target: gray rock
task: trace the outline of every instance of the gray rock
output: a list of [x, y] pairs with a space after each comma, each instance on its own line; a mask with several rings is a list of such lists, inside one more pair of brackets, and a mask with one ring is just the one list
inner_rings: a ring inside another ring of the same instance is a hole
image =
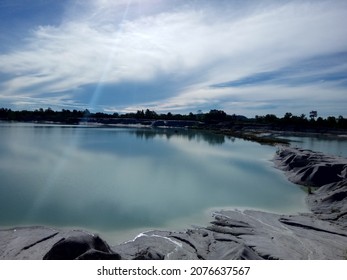
[[77, 236], [68, 236], [67, 238], [63, 238], [53, 245], [53, 247], [47, 252], [43, 258], [45, 260], [62, 260], [85, 259], [112, 259], [117, 260], [121, 259], [120, 255], [113, 252], [112, 251], [106, 242], [102, 240], [99, 236], [95, 236], [88, 234], [81, 234]]
[[274, 160], [277, 165], [277, 167], [285, 171], [289, 179], [293, 182], [297, 184], [316, 187], [320, 187], [327, 184], [338, 183], [347, 178], [346, 176], [347, 170], [347, 159], [335, 156], [331, 156], [321, 153], [303, 149], [285, 147], [281, 147], [276, 153]]
[[0, 259], [29, 259], [33, 260], [46, 259], [118, 259], [121, 257], [113, 252], [106, 243], [97, 236], [94, 235], [81, 230], [59, 230], [46, 227], [20, 227], [4, 230], [0, 230]]
[[234, 231], [234, 228], [231, 228], [230, 234], [237, 234], [238, 238], [260, 256], [265, 259], [339, 259], [343, 258], [347, 247], [347, 234], [342, 230], [338, 229], [329, 222], [320, 220], [311, 215], [281, 215], [256, 211], [245, 210], [247, 211], [226, 211], [218, 213], [219, 221], [218, 225], [213, 225], [210, 230], [219, 231], [224, 231], [224, 227], [230, 227], [233, 221], [242, 221], [247, 223], [247, 226], [243, 226], [241, 230]]
[[307, 198], [307, 201], [311, 211], [316, 214], [318, 218], [336, 223], [339, 226], [347, 229], [347, 159], [345, 158], [330, 156], [320, 153], [302, 149], [290, 148], [280, 148], [277, 153], [274, 160], [279, 168], [285, 171], [289, 179], [294, 183], [316, 188]]
[[160, 252], [164, 259], [253, 259], [293, 259], [297, 260], [304, 259], [342, 259], [346, 257], [347, 243], [347, 233], [330, 222], [321, 220], [310, 214], [302, 215], [281, 215], [257, 211], [236, 211], [223, 211], [215, 213], [215, 219], [208, 228], [200, 229], [193, 229], [178, 233], [163, 231], [146, 233], [123, 245], [114, 246], [113, 250], [119, 252], [125, 251], [129, 255], [125, 256], [132, 259], [143, 250], [148, 250], [152, 252]]
[[42, 259], [43, 257], [57, 241], [61, 239], [62, 237], [61, 233], [55, 229], [44, 227], [23, 227], [21, 228], [14, 228], [6, 230], [0, 230], [0, 259]]

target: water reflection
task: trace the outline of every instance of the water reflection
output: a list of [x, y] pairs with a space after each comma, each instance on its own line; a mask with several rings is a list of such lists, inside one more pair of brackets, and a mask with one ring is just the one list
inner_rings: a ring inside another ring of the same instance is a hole
[[291, 145], [293, 146], [320, 152], [327, 154], [344, 157], [347, 158], [347, 137], [337, 136], [326, 136], [322, 135], [315, 137], [287, 137], [287, 139], [291, 140]]
[[205, 213], [206, 209], [222, 207], [249, 207], [281, 212], [305, 210], [304, 193], [296, 186], [288, 182], [282, 173], [272, 167], [269, 161], [274, 153], [274, 147], [267, 147], [237, 139], [233, 142], [223, 136], [190, 131], [72, 127], [53, 126], [47, 127], [36, 126], [32, 127], [15, 125], [11, 126], [0, 126], [1, 135], [0, 142], [0, 225], [7, 226], [29, 224], [84, 227], [102, 232], [142, 228], [147, 227], [154, 228], [167, 227], [174, 221], [185, 219], [185, 224], [178, 227], [184, 228], [196, 223], [196, 217]]
[[147, 140], [152, 139], [156, 137], [165, 137], [168, 141], [173, 137], [180, 137], [186, 139], [190, 141], [205, 141], [211, 145], [222, 145], [225, 141], [225, 136], [223, 135], [216, 134], [198, 131], [195, 131], [176, 128], [178, 129], [139, 129], [128, 132], [131, 134], [135, 134], [138, 138]]

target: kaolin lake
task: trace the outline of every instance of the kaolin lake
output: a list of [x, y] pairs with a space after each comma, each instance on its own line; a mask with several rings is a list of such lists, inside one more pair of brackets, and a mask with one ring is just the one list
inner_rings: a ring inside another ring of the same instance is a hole
[[305, 192], [299, 187], [289, 182], [281, 171], [275, 169], [271, 160], [277, 148], [239, 139], [232, 139], [219, 135], [185, 130], [163, 129], [95, 127], [10, 123], [0, 123], [0, 227], [8, 227], [30, 225], [46, 225], [55, 227], [82, 228], [98, 233], [107, 240], [113, 243], [129, 240], [142, 231], [152, 229], [166, 229], [181, 230], [196, 225], [207, 225], [214, 210], [232, 208], [253, 208], [282, 213], [295, 213], [307, 210], [305, 203]]

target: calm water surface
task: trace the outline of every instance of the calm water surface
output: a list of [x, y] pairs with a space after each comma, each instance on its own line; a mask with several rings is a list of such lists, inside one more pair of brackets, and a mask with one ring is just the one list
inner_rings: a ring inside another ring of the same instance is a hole
[[0, 123], [0, 227], [24, 225], [48, 225], [60, 227], [85, 228], [99, 233], [110, 242], [118, 242], [128, 240], [143, 230], [152, 229], [172, 229], [181, 230], [194, 225], [206, 225], [213, 209], [238, 208], [254, 208], [282, 213], [306, 211], [305, 194], [299, 187], [287, 181], [283, 173], [273, 167], [271, 160], [275, 152], [276, 148], [238, 139], [230, 139], [223, 136], [185, 131], [124, 128], [114, 128]]
[[334, 155], [347, 158], [347, 135], [334, 137], [330, 136], [326, 136], [322, 135], [323, 136], [311, 137], [313, 136], [301, 137], [294, 136], [285, 138], [292, 141], [291, 144], [293, 146], [311, 150], [326, 153], [324, 154]]

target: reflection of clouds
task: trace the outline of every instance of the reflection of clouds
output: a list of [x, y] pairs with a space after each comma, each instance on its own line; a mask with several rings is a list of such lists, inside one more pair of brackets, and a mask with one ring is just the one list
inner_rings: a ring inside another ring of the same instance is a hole
[[[20, 132], [6, 139], [5, 145], [12, 148], [0, 162], [0, 174], [4, 183], [0, 187], [2, 195], [0, 199], [4, 211], [0, 211], [0, 224], [11, 213], [13, 222], [41, 223], [74, 226], [80, 226], [107, 230], [142, 227], [158, 227], [169, 224], [171, 221], [193, 216], [208, 208], [228, 205], [257, 207], [266, 209], [286, 207], [287, 204], [298, 205], [289, 200], [281, 201], [278, 197], [298, 199], [301, 195], [299, 190], [264, 166], [262, 160], [251, 161], [251, 158], [268, 154], [267, 148], [240, 140], [233, 143], [226, 141], [224, 145], [212, 146], [206, 141], [198, 141], [199, 135], [192, 138], [185, 135], [172, 135], [168, 140], [163, 133], [147, 141], [134, 135], [132, 130], [121, 130], [121, 135], [100, 129], [65, 130], [58, 127], [41, 135], [38, 129], [35, 137], [20, 137]], [[123, 153], [124, 143], [131, 142], [132, 153]], [[22, 194], [18, 205], [18, 194]]]
[[[179, 198], [179, 194], [175, 195], [176, 191], [170, 193], [170, 186], [169, 182], [178, 181], [173, 174], [162, 165], [158, 166], [154, 159], [147, 156], [125, 157], [116, 153], [97, 153], [76, 147], [70, 148], [60, 144], [51, 142], [48, 146], [34, 145], [29, 149], [22, 145], [21, 141], [10, 141], [13, 159], [6, 167], [21, 173], [24, 169], [29, 173], [37, 175], [29, 181], [27, 187], [36, 193], [29, 196], [35, 201], [35, 208], [31, 208], [32, 201], [27, 202], [30, 218], [34, 220], [43, 213], [47, 213], [50, 217], [55, 216], [56, 221], [64, 220], [69, 224], [81, 224], [85, 220], [86, 224], [114, 224], [115, 221], [122, 222], [132, 216], [134, 221], [128, 221], [128, 225], [134, 223], [140, 215], [143, 224], [152, 223], [155, 219], [163, 223], [169, 218], [177, 214], [166, 205], [174, 205]], [[41, 177], [41, 186], [35, 186], [36, 176]], [[50, 159], [52, 164], [48, 164], [46, 159]], [[43, 215], [40, 219], [49, 219]], [[98, 213], [95, 216], [89, 213]]]
[[331, 138], [328, 136], [321, 136], [317, 137], [286, 137], [293, 141], [291, 146], [297, 146], [302, 148], [320, 152], [333, 155], [340, 156], [347, 158], [347, 138], [343, 137], [339, 138]]
[[203, 158], [206, 160], [211, 159], [211, 157], [232, 158], [234, 154], [233, 150], [226, 150], [225, 148], [221, 147], [216, 147], [208, 145], [204, 142], [199, 140], [202, 139], [198, 136], [197, 136], [194, 141], [186, 141], [184, 138], [176, 137], [170, 139], [170, 144], [182, 152], [196, 156], [199, 161]]
[[130, 130], [129, 133], [132, 134], [134, 133], [138, 138], [147, 140], [152, 139], [157, 137], [162, 138], [166, 138], [168, 141], [172, 138], [182, 138], [186, 140], [193, 141], [205, 141], [211, 145], [222, 145], [225, 141], [225, 137], [224, 135], [195, 131], [194, 132], [190, 130], [175, 128], [170, 128], [168, 129], [142, 129]]

